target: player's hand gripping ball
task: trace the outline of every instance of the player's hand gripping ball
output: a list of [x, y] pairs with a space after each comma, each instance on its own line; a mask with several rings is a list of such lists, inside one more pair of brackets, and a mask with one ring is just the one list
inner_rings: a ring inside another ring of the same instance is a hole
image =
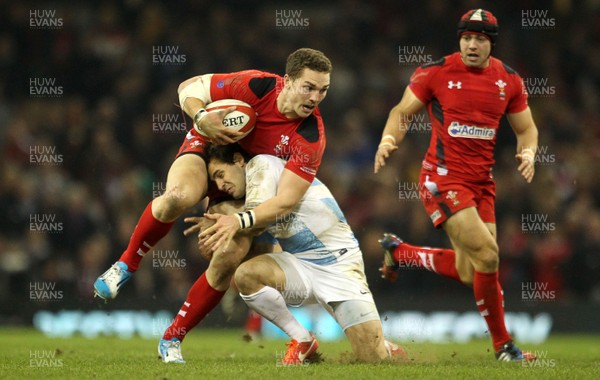
[[[241, 132], [244, 134], [234, 138], [236, 141], [244, 137], [252, 131], [256, 122], [256, 113], [250, 105], [242, 101], [234, 99], [223, 99], [210, 103], [205, 107], [208, 112], [226, 109], [232, 106], [236, 106], [236, 110], [227, 114], [223, 121], [223, 125], [227, 128]], [[200, 129], [199, 133], [206, 136]]]

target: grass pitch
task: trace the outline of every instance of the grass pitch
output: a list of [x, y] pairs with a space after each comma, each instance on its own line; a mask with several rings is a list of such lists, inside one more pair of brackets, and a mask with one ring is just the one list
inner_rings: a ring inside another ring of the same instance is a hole
[[477, 341], [466, 344], [435, 344], [407, 343], [403, 345], [411, 356], [408, 362], [371, 365], [353, 363], [348, 342], [321, 342], [320, 349], [323, 359], [322, 363], [305, 366], [283, 367], [278, 364], [285, 351], [284, 341], [244, 341], [242, 332], [235, 330], [204, 330], [200, 328], [188, 335], [182, 347], [186, 364], [164, 364], [157, 357], [157, 340], [136, 338], [125, 340], [114, 337], [54, 339], [47, 338], [37, 331], [21, 329], [0, 329], [0, 340], [3, 348], [0, 354], [0, 378], [5, 379], [200, 379], [275, 379], [279, 378], [304, 379], [397, 379], [402, 378], [487, 379], [600, 379], [600, 336], [553, 336], [542, 345], [524, 345], [523, 347], [538, 354], [539, 360], [533, 364], [499, 363], [495, 361], [488, 341]]

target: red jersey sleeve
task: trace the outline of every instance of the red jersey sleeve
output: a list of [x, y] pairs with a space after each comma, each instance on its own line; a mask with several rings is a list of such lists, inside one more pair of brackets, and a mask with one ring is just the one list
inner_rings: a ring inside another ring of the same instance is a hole
[[311, 143], [301, 139], [297, 139], [291, 144], [290, 148], [293, 153], [289, 157], [285, 166], [285, 168], [293, 172], [302, 178], [309, 182], [313, 181], [320, 165], [325, 146], [325, 139], [323, 138], [316, 142]]
[[418, 99], [425, 104], [429, 103], [433, 96], [433, 87], [431, 83], [433, 77], [435, 73], [440, 68], [437, 66], [423, 65], [425, 66], [418, 67], [413, 74], [410, 79], [409, 87]]
[[510, 98], [507, 107], [507, 113], [516, 113], [520, 112], [524, 110], [528, 107], [528, 95], [527, 90], [524, 84], [522, 78], [516, 73], [509, 76], [512, 81], [511, 86], [514, 90], [514, 92]]
[[247, 70], [243, 71], [224, 74], [213, 74], [210, 86], [211, 101], [226, 99], [236, 99], [247, 103], [253, 105], [259, 100], [255, 94], [251, 89], [249, 83], [251, 79], [259, 77], [271, 76], [276, 78], [276, 75], [256, 70]]

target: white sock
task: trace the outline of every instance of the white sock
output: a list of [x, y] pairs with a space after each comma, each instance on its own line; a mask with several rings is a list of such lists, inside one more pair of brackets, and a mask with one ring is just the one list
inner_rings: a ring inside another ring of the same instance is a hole
[[296, 320], [289, 310], [284, 299], [279, 291], [269, 286], [266, 286], [254, 294], [247, 295], [239, 294], [250, 308], [277, 326], [291, 338], [301, 342], [311, 341], [312, 337], [309, 331]]

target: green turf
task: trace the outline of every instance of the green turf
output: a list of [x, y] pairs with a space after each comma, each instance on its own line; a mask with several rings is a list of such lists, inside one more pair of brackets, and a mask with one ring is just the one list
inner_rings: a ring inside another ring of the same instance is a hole
[[426, 344], [408, 343], [404, 344], [412, 359], [407, 363], [369, 365], [352, 363], [348, 342], [322, 342], [319, 350], [325, 360], [321, 363], [290, 368], [279, 366], [277, 358], [283, 354], [285, 346], [283, 341], [243, 341], [241, 332], [233, 330], [198, 330], [188, 336], [182, 346], [186, 364], [163, 364], [156, 356], [157, 341], [138, 338], [124, 340], [113, 337], [90, 339], [79, 337], [64, 339], [50, 339], [33, 330], [0, 329], [2, 348], [0, 355], [0, 379], [7, 379], [160, 379], [267, 379], [286, 378], [295, 379], [398, 379], [403, 378], [486, 379], [600, 379], [600, 336], [553, 336], [542, 345], [526, 347], [544, 357], [530, 367], [515, 363], [497, 363], [489, 351], [489, 341], [479, 341], [463, 344]]

